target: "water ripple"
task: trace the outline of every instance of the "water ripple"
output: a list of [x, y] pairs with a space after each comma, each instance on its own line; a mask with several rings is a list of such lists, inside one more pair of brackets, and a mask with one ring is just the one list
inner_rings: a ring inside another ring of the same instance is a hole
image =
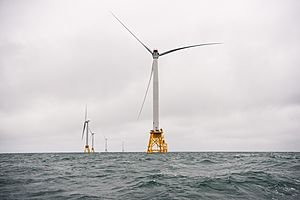
[[0, 199], [285, 199], [300, 199], [300, 153], [216, 153], [208, 152], [206, 153], [169, 153], [164, 155], [156, 154], [150, 155], [143, 153], [97, 153], [88, 156], [81, 153], [60, 154], [56, 153], [42, 154], [0, 154]]

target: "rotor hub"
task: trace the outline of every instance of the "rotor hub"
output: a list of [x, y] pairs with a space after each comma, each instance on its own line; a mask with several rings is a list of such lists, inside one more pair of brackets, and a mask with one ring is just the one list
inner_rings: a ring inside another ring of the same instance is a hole
[[152, 52], [153, 59], [158, 59], [159, 55], [159, 53], [157, 49], [153, 50], [153, 54]]

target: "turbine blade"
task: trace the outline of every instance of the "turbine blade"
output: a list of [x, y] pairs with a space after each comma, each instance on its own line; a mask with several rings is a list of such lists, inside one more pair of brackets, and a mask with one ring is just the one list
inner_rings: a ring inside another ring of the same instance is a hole
[[85, 113], [85, 122], [87, 119], [87, 106], [86, 104]]
[[139, 38], [132, 33], [125, 25], [122, 21], [121, 23], [121, 19], [120, 21], [116, 16], [116, 15], [111, 12], [111, 13], [114, 17], [115, 18], [116, 18], [123, 27], [127, 29], [129, 33], [137, 39], [140, 43], [141, 44], [145, 47], [148, 52], [152, 55], [152, 51], [142, 42], [141, 43], [141, 39], [140, 41]]
[[89, 127], [89, 131], [91, 134], [92, 136], [94, 134]]
[[147, 95], [151, 81], [153, 73], [153, 64], [152, 66], [150, 76], [146, 91], [144, 97], [141, 108], [139, 112], [137, 120], [139, 120], [139, 118], [143, 109], [144, 105]]
[[189, 48], [201, 46], [212, 45], [221, 44], [223, 43], [203, 43], [205, 44], [200, 44], [188, 46], [178, 48], [167, 51], [159, 54], [159, 56], [162, 56], [173, 52], [176, 51]]
[[83, 139], [85, 129], [86, 125], [85, 121], [84, 123], [82, 135], [82, 138], [80, 139]]

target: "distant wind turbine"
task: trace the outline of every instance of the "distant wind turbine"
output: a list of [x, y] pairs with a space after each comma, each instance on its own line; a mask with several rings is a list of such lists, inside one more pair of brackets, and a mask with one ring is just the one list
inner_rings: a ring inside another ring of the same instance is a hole
[[86, 105], [85, 112], [85, 118], [83, 126], [82, 137], [81, 139], [83, 139], [84, 134], [86, 134], [86, 142], [84, 150], [84, 153], [88, 152], [90, 155], [90, 150], [88, 142], [88, 138], [89, 124], [90, 120], [87, 120], [87, 107]]
[[203, 46], [220, 44], [222, 43], [206, 43], [187, 46], [177, 48], [166, 51], [160, 54], [156, 48], [152, 51], [135, 35], [129, 30], [121, 20], [117, 18], [117, 16], [112, 13], [111, 13], [114, 17], [123, 26], [151, 55], [153, 59], [152, 67], [149, 80], [146, 91], [141, 108], [139, 112], [138, 117], [139, 118], [143, 108], [145, 101], [149, 88], [150, 83], [153, 76], [153, 130], [150, 131], [150, 137], [147, 150], [147, 153], [158, 152], [162, 153], [166, 153], [167, 151], [167, 145], [165, 142], [163, 134], [163, 130], [159, 127], [159, 92], [158, 69], [158, 57], [163, 56], [173, 52], [189, 48]]
[[108, 145], [107, 140], [108, 140], [104, 135], [105, 143], [105, 152], [108, 152]]
[[91, 131], [89, 128], [90, 134], [91, 132], [92, 143], [92, 147], [91, 152], [94, 153], [95, 152], [94, 147], [94, 137], [96, 136], [93, 136], [97, 133]]

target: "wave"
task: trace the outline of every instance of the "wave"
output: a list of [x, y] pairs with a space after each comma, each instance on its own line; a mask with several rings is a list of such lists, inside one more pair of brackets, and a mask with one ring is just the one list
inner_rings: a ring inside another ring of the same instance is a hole
[[300, 162], [299, 153], [174, 153], [150, 155], [141, 153], [111, 154], [99, 154], [95, 157], [82, 154], [60, 154], [0, 155], [0, 199], [102, 199], [224, 199], [300, 199]]

